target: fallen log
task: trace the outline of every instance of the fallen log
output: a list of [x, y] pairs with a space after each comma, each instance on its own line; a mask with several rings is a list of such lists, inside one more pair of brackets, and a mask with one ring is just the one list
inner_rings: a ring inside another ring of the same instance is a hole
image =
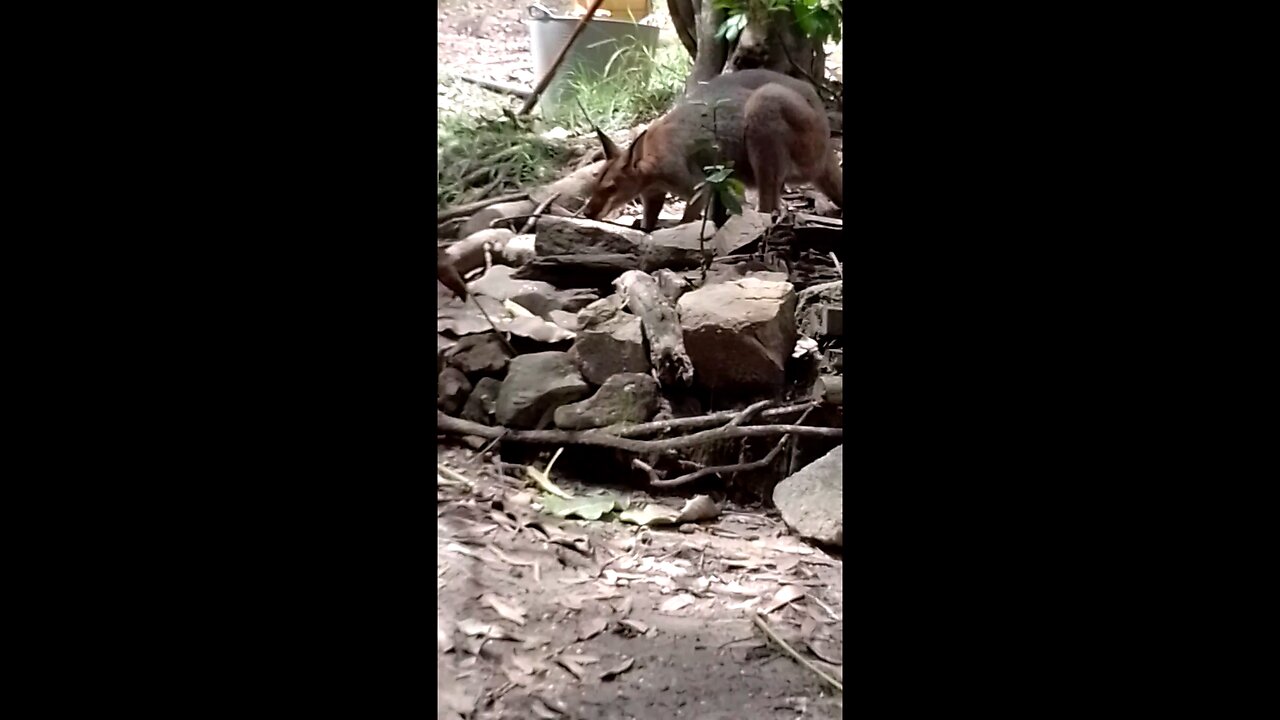
[[831, 375], [827, 375], [819, 378], [815, 386], [815, 397], [826, 404], [839, 406], [843, 406], [843, 397], [842, 392], [843, 380], [842, 376]]
[[469, 215], [488, 206], [500, 203], [528, 199], [528, 192], [520, 192], [511, 194], [492, 197], [439, 211], [437, 215], [437, 223], [440, 224], [453, 218]]
[[675, 307], [659, 286], [658, 281], [648, 274], [637, 270], [630, 270], [613, 282], [619, 293], [626, 298], [628, 307], [634, 314], [640, 317], [652, 364], [657, 372], [657, 378], [664, 388], [685, 387], [691, 384], [693, 377], [693, 365], [684, 347], [683, 334]]
[[485, 266], [485, 254], [486, 250], [492, 255], [500, 254], [507, 241], [516, 234], [508, 229], [496, 228], [475, 233], [449, 246], [444, 253], [458, 273], [464, 276], [474, 270]]

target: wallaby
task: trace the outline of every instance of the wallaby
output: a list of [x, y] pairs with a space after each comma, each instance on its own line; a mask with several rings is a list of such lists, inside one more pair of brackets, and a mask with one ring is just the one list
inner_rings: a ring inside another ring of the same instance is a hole
[[[732, 161], [733, 176], [759, 191], [758, 211], [769, 214], [780, 207], [784, 182], [813, 182], [837, 207], [843, 207], [841, 169], [830, 144], [829, 122], [819, 97], [809, 83], [769, 70], [753, 69], [722, 75], [693, 89], [677, 106], [642, 132], [627, 150], [620, 152], [613, 142], [597, 129], [607, 161], [597, 180], [583, 215], [596, 220], [641, 196], [644, 212], [643, 229], [652, 230], [668, 193], [688, 201], [706, 174], [703, 167]], [[700, 215], [706, 198], [690, 203], [681, 222], [690, 222]]]

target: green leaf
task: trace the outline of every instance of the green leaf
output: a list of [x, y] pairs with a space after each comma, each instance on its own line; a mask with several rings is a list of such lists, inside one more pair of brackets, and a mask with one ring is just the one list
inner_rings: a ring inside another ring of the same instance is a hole
[[724, 168], [719, 168], [706, 178], [706, 182], [713, 184], [718, 184], [723, 182], [728, 178], [731, 173], [731, 170]]
[[656, 503], [651, 503], [643, 507], [619, 513], [618, 520], [644, 526], [655, 524], [674, 524], [680, 516], [680, 512]]
[[720, 202], [730, 214], [741, 214], [742, 208], [741, 203], [734, 193], [726, 188], [721, 188], [717, 195]]
[[612, 511], [618, 504], [617, 498], [611, 495], [589, 496], [579, 496], [566, 499], [549, 494], [544, 494], [539, 500], [545, 511], [556, 516], [564, 518], [576, 516], [586, 520], [598, 520], [606, 513]]
[[739, 197], [743, 197], [745, 194], [745, 186], [743, 182], [736, 178], [729, 178], [726, 183], [727, 187], [735, 194]]
[[729, 20], [725, 20], [721, 25], [715, 35], [716, 39], [725, 39], [727, 33], [730, 29], [731, 25]]

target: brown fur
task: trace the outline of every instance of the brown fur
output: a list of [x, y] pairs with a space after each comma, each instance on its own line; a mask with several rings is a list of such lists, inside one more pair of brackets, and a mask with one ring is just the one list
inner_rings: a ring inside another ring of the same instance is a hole
[[[828, 120], [820, 100], [810, 84], [772, 71], [755, 69], [722, 75], [696, 88], [672, 110], [652, 124], [622, 153], [601, 133], [608, 161], [596, 181], [584, 216], [595, 219], [611, 213], [639, 195], [644, 205], [644, 229], [653, 229], [667, 193], [688, 201], [705, 175], [704, 167], [725, 160], [733, 162], [733, 176], [759, 191], [758, 211], [769, 213], [779, 208], [785, 182], [812, 182], [837, 206], [843, 207], [841, 169], [830, 145]], [[684, 217], [687, 222], [701, 213], [701, 203], [691, 203]], [[719, 153], [711, 146], [718, 141]]]

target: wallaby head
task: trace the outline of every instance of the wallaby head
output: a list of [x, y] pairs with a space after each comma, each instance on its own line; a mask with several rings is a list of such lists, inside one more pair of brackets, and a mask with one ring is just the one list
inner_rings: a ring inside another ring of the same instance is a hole
[[595, 182], [590, 198], [584, 211], [584, 216], [589, 219], [597, 219], [610, 213], [634, 199], [645, 189], [646, 180], [640, 166], [643, 157], [644, 143], [647, 131], [642, 132], [625, 151], [620, 151], [608, 136], [596, 129], [598, 136], [603, 146], [606, 162]]

